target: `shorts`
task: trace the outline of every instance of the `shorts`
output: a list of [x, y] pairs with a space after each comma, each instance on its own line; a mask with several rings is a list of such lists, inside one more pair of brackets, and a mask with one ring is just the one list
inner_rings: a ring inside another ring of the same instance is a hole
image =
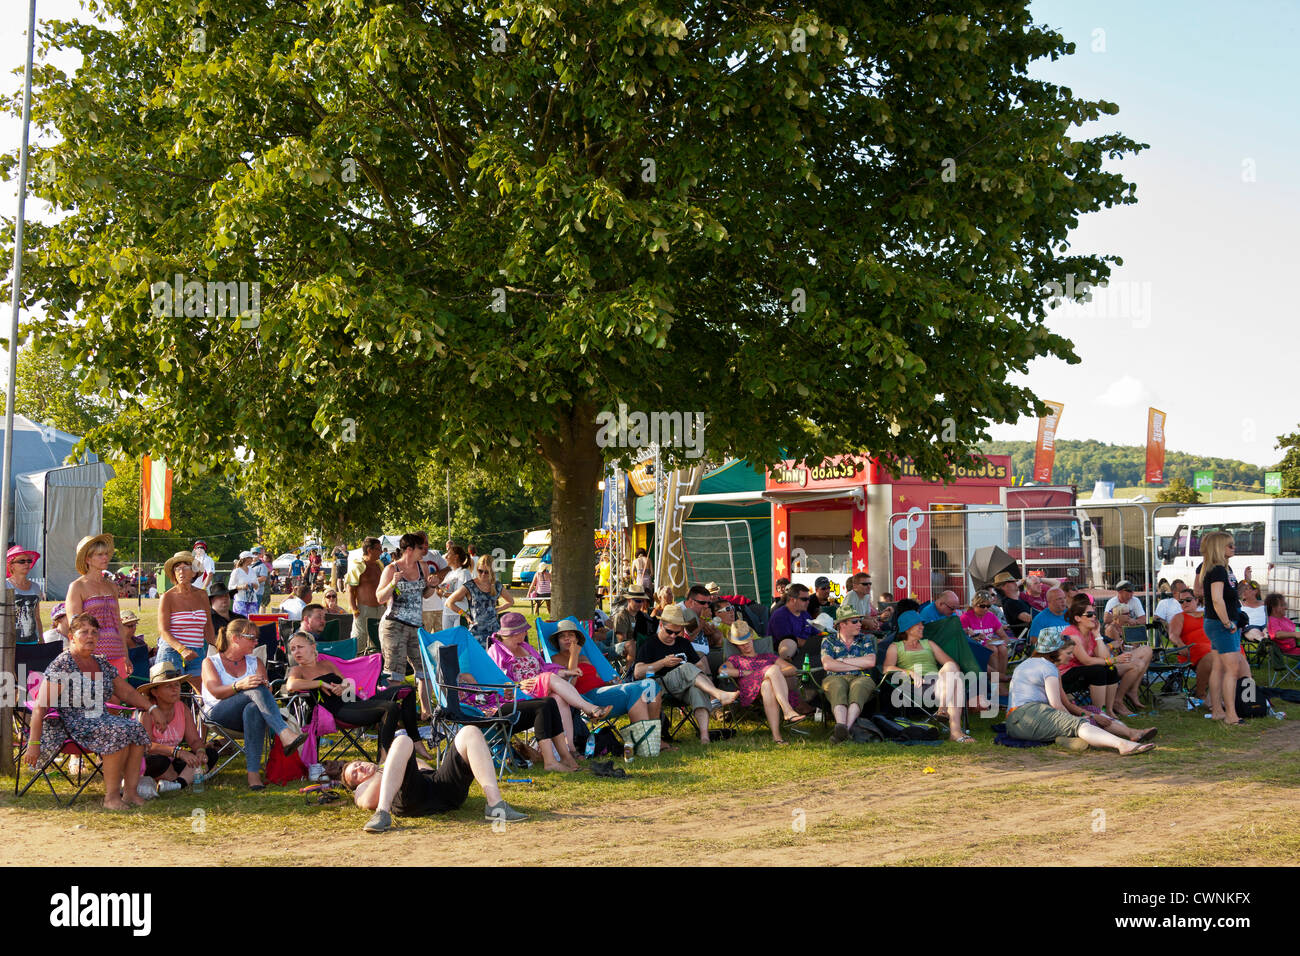
[[1219, 654], [1237, 653], [1241, 651], [1241, 634], [1240, 629], [1229, 631], [1216, 619], [1212, 619], [1207, 612], [1203, 624], [1205, 633], [1210, 642], [1211, 648]]
[[390, 618], [383, 618], [379, 625], [379, 639], [383, 657], [384, 671], [397, 681], [401, 681], [406, 675], [408, 661], [417, 679], [424, 680], [424, 669], [421, 656], [418, 634], [419, 627]]
[[[1052, 740], [1060, 736], [1077, 737], [1079, 728], [1090, 721], [1085, 717], [1076, 717], [1039, 701], [1015, 707], [1006, 718], [1007, 735], [1016, 739], [1042, 741]], [[1082, 668], [1073, 668], [1072, 672]]]
[[712, 699], [693, 683], [702, 673], [696, 666], [688, 662], [683, 662], [677, 666], [661, 672], [661, 680], [666, 691], [685, 704], [690, 710], [708, 709]]
[[465, 802], [474, 779], [470, 766], [452, 745], [437, 770], [421, 770], [414, 755], [408, 759], [401, 786], [393, 801], [392, 812], [400, 816], [421, 816], [459, 809]]
[[608, 685], [589, 690], [581, 695], [589, 702], [597, 707], [606, 706], [612, 707], [610, 718], [625, 716], [640, 699], [649, 703], [659, 696], [661, 689], [655, 680], [646, 679], [625, 683]]
[[183, 674], [188, 677], [200, 675], [205, 657], [201, 652], [191, 661], [187, 664], [183, 663], [182, 656], [172, 648], [164, 643], [160, 642], [155, 659], [155, 663], [170, 662]]
[[160, 755], [149, 755], [144, 758], [144, 775], [157, 779], [165, 774], [168, 769], [174, 769], [179, 776], [187, 766], [186, 762], [178, 757], [174, 758]]
[[1071, 694], [1087, 691], [1090, 686], [1106, 686], [1119, 683], [1120, 679], [1117, 669], [1101, 665], [1080, 665], [1065, 671], [1061, 676], [1062, 689]]

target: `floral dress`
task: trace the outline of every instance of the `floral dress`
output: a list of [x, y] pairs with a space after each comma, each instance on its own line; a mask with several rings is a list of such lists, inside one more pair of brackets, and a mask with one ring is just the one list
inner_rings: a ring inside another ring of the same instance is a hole
[[480, 589], [474, 579], [465, 583], [469, 599], [469, 610], [472, 621], [470, 630], [482, 646], [486, 647], [499, 625], [499, 618], [496, 608], [497, 602], [503, 587], [500, 582], [496, 582], [495, 592], [486, 592]]
[[[46, 760], [60, 750], [64, 743], [63, 728], [84, 749], [101, 755], [115, 752], [131, 745], [148, 745], [147, 732], [136, 720], [108, 714], [106, 705], [119, 672], [104, 655], [94, 653], [93, 658], [99, 669], [99, 673], [87, 673], [81, 670], [69, 652], [65, 652], [53, 660], [44, 670], [46, 681], [51, 682], [51, 710], [57, 710], [58, 716], [47, 715], [41, 741], [41, 760]], [[51, 722], [63, 725], [56, 729], [51, 727]]]
[[[760, 696], [764, 673], [770, 666], [779, 662], [780, 658], [774, 654], [763, 654], [750, 657], [735, 654], [726, 660], [725, 666], [740, 672], [737, 678], [740, 704], [747, 706], [751, 704]], [[789, 699], [792, 706], [798, 707], [802, 704], [795, 681], [787, 681]]]

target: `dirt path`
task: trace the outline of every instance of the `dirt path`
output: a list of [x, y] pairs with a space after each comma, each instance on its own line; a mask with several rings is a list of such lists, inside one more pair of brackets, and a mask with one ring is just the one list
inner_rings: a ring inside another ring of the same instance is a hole
[[1108, 754], [1030, 756], [1012, 751], [978, 768], [849, 770], [819, 779], [712, 796], [635, 798], [550, 813], [499, 833], [488, 827], [434, 819], [410, 821], [400, 829], [378, 838], [359, 831], [366, 814], [349, 806], [336, 811], [357, 828], [313, 835], [298, 824], [227, 844], [212, 837], [197, 841], [139, 826], [85, 827], [55, 814], [0, 808], [0, 866], [32, 862], [35, 847], [44, 865], [131, 865], [147, 859], [172, 865], [250, 864], [321, 865], [323, 847], [332, 863], [359, 865], [549, 864], [748, 865], [810, 862], [853, 865], [918, 863], [976, 865], [1127, 864], [1218, 862], [1244, 864], [1297, 862], [1300, 824], [1281, 829], [1254, 821], [1300, 820], [1300, 792], [1293, 781], [1234, 776], [1234, 765], [1258, 768], [1261, 756], [1293, 758], [1300, 750], [1300, 737], [1280, 728], [1261, 737], [1254, 748], [1216, 764], [1214, 772], [1144, 765]]

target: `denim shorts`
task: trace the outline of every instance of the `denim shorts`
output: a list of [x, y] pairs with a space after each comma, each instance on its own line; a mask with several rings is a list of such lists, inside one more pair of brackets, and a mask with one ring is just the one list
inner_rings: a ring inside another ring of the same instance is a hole
[[1208, 612], [1203, 621], [1204, 631], [1210, 642], [1212, 649], [1221, 654], [1238, 653], [1241, 649], [1240, 629], [1229, 631], [1219, 620], [1212, 618]]
[[661, 693], [660, 688], [654, 680], [646, 679], [626, 683], [608, 685], [591, 690], [582, 695], [588, 702], [596, 706], [612, 706], [611, 718], [625, 715], [638, 700], [652, 701]]
[[187, 664], [183, 662], [182, 656], [172, 648], [161, 642], [157, 650], [155, 662], [171, 662], [185, 677], [201, 675], [204, 656], [202, 652]]

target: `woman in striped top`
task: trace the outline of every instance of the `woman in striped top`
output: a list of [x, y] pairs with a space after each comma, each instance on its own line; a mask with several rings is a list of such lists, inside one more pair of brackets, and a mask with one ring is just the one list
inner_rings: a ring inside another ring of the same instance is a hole
[[164, 564], [164, 577], [175, 584], [162, 597], [159, 607], [159, 637], [156, 661], [171, 663], [188, 678], [195, 688], [199, 689], [199, 677], [208, 646], [215, 643], [209, 599], [205, 592], [192, 586], [195, 576], [192, 553], [185, 551], [176, 554]]

